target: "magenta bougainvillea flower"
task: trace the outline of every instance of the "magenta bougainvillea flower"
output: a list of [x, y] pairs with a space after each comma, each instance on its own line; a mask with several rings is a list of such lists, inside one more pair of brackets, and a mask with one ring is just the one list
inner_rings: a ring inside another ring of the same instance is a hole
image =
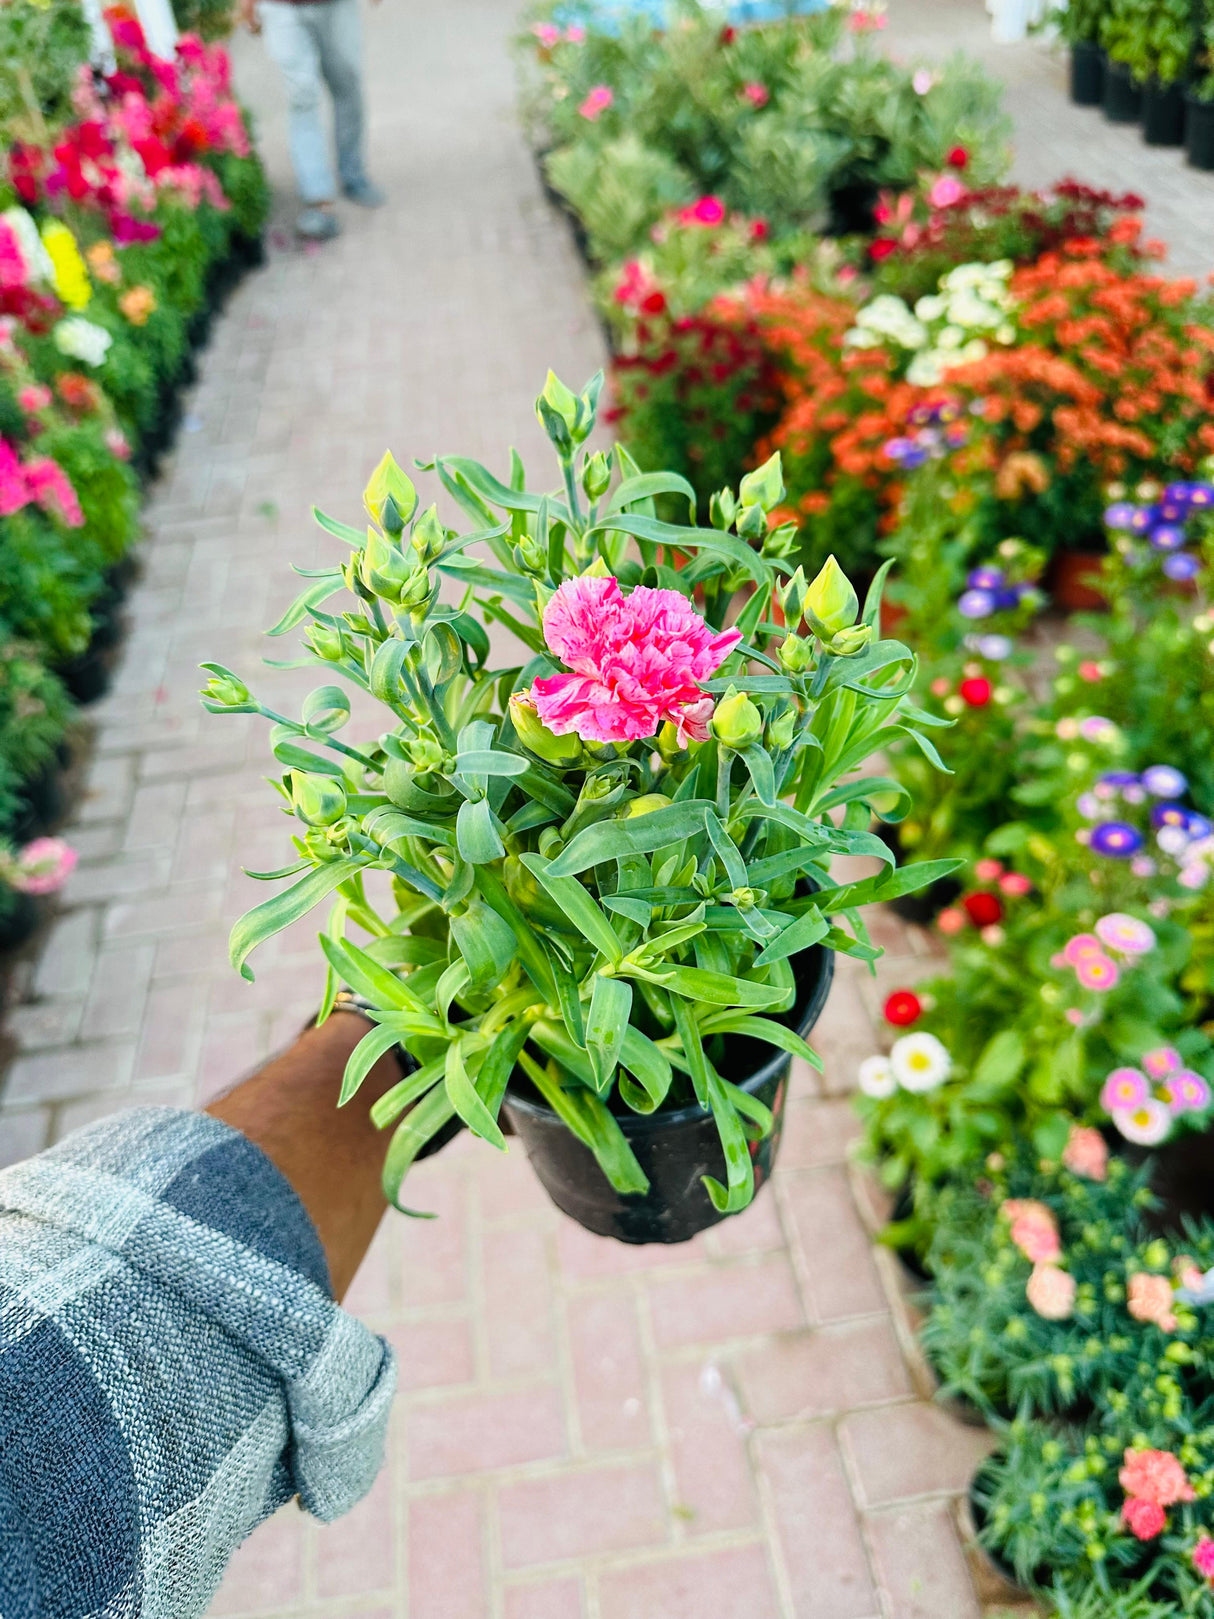
[[712, 675], [742, 638], [735, 628], [715, 633], [676, 590], [637, 587], [625, 598], [614, 576], [585, 576], [562, 583], [544, 610], [543, 627], [548, 648], [573, 671], [535, 680], [532, 696], [540, 719], [558, 736], [574, 731], [585, 741], [627, 741], [652, 737], [667, 720], [678, 726], [680, 745], [706, 738], [714, 701], [697, 684]]

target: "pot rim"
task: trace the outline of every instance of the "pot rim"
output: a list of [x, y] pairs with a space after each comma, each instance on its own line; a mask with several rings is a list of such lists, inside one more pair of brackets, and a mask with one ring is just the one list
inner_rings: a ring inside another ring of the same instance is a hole
[[[811, 970], [815, 975], [806, 1008], [796, 1026], [796, 1032], [804, 1037], [816, 1023], [825, 1005], [833, 981], [835, 952], [817, 943], [802, 954], [811, 959]], [[706, 1122], [713, 1118], [711, 1111], [694, 1103], [667, 1111], [660, 1108], [648, 1114], [630, 1112], [614, 1116], [624, 1135], [636, 1135], [685, 1124]], [[790, 1054], [777, 1047], [767, 1061], [743, 1081], [737, 1082], [739, 1089], [752, 1094], [777, 1076], [782, 1066], [790, 1061]], [[558, 1114], [540, 1098], [522, 1097], [509, 1084], [503, 1104], [539, 1119], [558, 1120]]]

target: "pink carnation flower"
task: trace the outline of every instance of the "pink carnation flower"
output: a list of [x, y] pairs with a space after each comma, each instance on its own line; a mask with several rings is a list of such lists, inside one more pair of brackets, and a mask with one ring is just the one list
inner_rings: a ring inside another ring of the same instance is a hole
[[1179, 1502], [1187, 1502], [1195, 1499], [1194, 1491], [1188, 1482], [1182, 1465], [1176, 1456], [1169, 1452], [1157, 1450], [1136, 1450], [1128, 1447], [1124, 1454], [1124, 1464], [1119, 1473], [1119, 1480], [1127, 1495], [1137, 1497], [1164, 1508]]
[[561, 41], [562, 36], [560, 28], [550, 23], [537, 22], [533, 26], [532, 31], [542, 47], [549, 50]]
[[705, 195], [694, 203], [678, 211], [678, 218], [681, 223], [715, 227], [721, 225], [726, 217], [725, 205], [720, 197], [713, 195]]
[[1009, 1199], [1004, 1202], [1001, 1212], [1011, 1221], [1010, 1239], [1034, 1265], [1048, 1265], [1057, 1261], [1063, 1256], [1054, 1216], [1047, 1206], [1035, 1200]]
[[52, 402], [53, 396], [50, 389], [44, 384], [35, 383], [22, 387], [17, 396], [17, 401], [21, 409], [27, 413], [33, 413], [47, 408]]
[[1166, 1526], [1166, 1515], [1163, 1509], [1155, 1502], [1138, 1497], [1131, 1497], [1124, 1502], [1121, 1514], [1124, 1524], [1141, 1542], [1156, 1538]]
[[1176, 1330], [1177, 1320], [1173, 1310], [1173, 1292], [1171, 1283], [1167, 1277], [1148, 1273], [1135, 1273], [1129, 1277], [1127, 1310], [1134, 1319], [1159, 1326], [1166, 1334]]
[[75, 868], [78, 858], [76, 851], [60, 838], [43, 837], [32, 841], [20, 851], [10, 879], [13, 887], [32, 895], [44, 895], [57, 891]]
[[1193, 1548], [1191, 1556], [1194, 1567], [1207, 1580], [1214, 1584], [1214, 1540], [1202, 1533]]
[[1003, 893], [1016, 897], [1022, 897], [1030, 892], [1032, 888], [1032, 883], [1028, 877], [1016, 872], [1007, 872], [998, 879], [998, 886]]
[[763, 108], [770, 99], [770, 92], [764, 84], [756, 81], [745, 84], [741, 92], [742, 97], [757, 109]]
[[1072, 1316], [1076, 1289], [1075, 1279], [1070, 1273], [1053, 1264], [1036, 1264], [1026, 1285], [1026, 1300], [1037, 1314], [1046, 1320], [1063, 1320]]
[[965, 193], [965, 186], [953, 175], [943, 175], [935, 181], [928, 194], [928, 200], [932, 207], [939, 208], [948, 207], [959, 201]]
[[959, 933], [966, 927], [966, 917], [964, 912], [954, 907], [947, 907], [938, 914], [936, 921], [939, 930], [946, 935], [954, 935]]
[[585, 741], [626, 741], [652, 737], [667, 720], [678, 725], [680, 742], [706, 739], [714, 702], [697, 684], [712, 675], [742, 638], [738, 629], [713, 632], [678, 591], [641, 587], [623, 597], [616, 578], [585, 576], [562, 583], [545, 608], [543, 626], [547, 646], [573, 671], [535, 680], [533, 696], [539, 717], [557, 736], [575, 732]]
[[1099, 1130], [1076, 1125], [1072, 1127], [1070, 1136], [1062, 1154], [1062, 1163], [1072, 1174], [1101, 1183], [1107, 1178], [1108, 1148]]
[[596, 85], [591, 89], [578, 109], [579, 114], [589, 121], [595, 121], [614, 104], [614, 94], [611, 88], [605, 85]]

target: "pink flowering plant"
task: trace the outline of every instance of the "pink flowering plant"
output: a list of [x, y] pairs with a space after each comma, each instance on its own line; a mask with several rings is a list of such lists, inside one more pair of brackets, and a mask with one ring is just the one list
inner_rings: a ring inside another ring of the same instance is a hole
[[[624, 1194], [646, 1189], [617, 1114], [699, 1103], [716, 1117], [728, 1178], [706, 1184], [719, 1211], [740, 1210], [753, 1196], [752, 1141], [771, 1129], [771, 1116], [722, 1071], [726, 1037], [744, 1035], [817, 1062], [793, 1026], [801, 996], [797, 965], [815, 945], [874, 960], [861, 908], [951, 867], [948, 861], [906, 879], [869, 826], [872, 813], [901, 814], [906, 798], [889, 779], [860, 773], [867, 758], [909, 731], [931, 752], [923, 715], [909, 701], [915, 661], [902, 644], [878, 638], [879, 582], [863, 608], [833, 560], [812, 583], [785, 559], [790, 535], [769, 520], [783, 493], [777, 457], [714, 499], [711, 528], [671, 526], [651, 514], [656, 497], [692, 498], [683, 478], [638, 470], [625, 450], [590, 449], [601, 376], [576, 394], [550, 374], [536, 409], [560, 464], [559, 488], [531, 493], [517, 454], [504, 481], [466, 457], [438, 456], [424, 467], [471, 522], [465, 533], [449, 527], [388, 455], [365, 489], [366, 530], [317, 514], [348, 559], [314, 574], [272, 634], [305, 626], [303, 659], [325, 676], [295, 720], [265, 708], [236, 673], [214, 664], [202, 698], [210, 710], [266, 716], [295, 848], [289, 864], [264, 876], [290, 885], [242, 917], [231, 934], [232, 963], [244, 972], [255, 946], [330, 899], [320, 942], [330, 969], [324, 1013], [342, 981], [370, 1000], [378, 1024], [352, 1056], [340, 1098], [347, 1105], [377, 1057], [403, 1040], [419, 1067], [371, 1110], [380, 1127], [396, 1126], [386, 1176], [393, 1199], [416, 1152], [454, 1117], [500, 1148], [499, 1108], [512, 1073], [529, 1081]], [[835, 881], [834, 855], [878, 855], [879, 875]], [[350, 691], [379, 703], [376, 723], [349, 739]]]

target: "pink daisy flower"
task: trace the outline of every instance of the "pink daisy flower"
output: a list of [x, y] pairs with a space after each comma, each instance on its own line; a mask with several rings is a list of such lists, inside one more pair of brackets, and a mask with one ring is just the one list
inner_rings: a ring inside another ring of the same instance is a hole
[[532, 695], [540, 718], [557, 736], [575, 732], [585, 741], [626, 741], [651, 737], [669, 720], [679, 728], [680, 742], [706, 739], [714, 702], [697, 684], [712, 675], [742, 638], [738, 629], [713, 632], [678, 591], [638, 586], [625, 598], [615, 577], [584, 576], [562, 583], [545, 608], [543, 626], [547, 646], [573, 671], [535, 680]]
[[1120, 970], [1110, 957], [1102, 955], [1086, 956], [1076, 963], [1075, 970], [1079, 983], [1083, 988], [1100, 992], [1106, 992], [1114, 987], [1119, 980]]
[[1155, 933], [1145, 922], [1125, 913], [1111, 913], [1098, 919], [1095, 925], [1095, 933], [1105, 946], [1124, 955], [1135, 956], [1146, 953], [1155, 947], [1157, 941]]
[[589, 121], [595, 121], [614, 104], [614, 94], [611, 88], [605, 85], [596, 85], [591, 89], [578, 109], [579, 114]]
[[1210, 1104], [1211, 1092], [1208, 1082], [1200, 1075], [1188, 1070], [1182, 1070], [1164, 1080], [1162, 1089], [1173, 1113], [1204, 1112]]
[[1141, 1059], [1141, 1066], [1151, 1078], [1159, 1080], [1182, 1069], [1184, 1061], [1175, 1047], [1165, 1046], [1146, 1052]]
[[1105, 1111], [1111, 1113], [1116, 1109], [1132, 1109], [1141, 1106], [1150, 1097], [1150, 1086], [1146, 1075], [1135, 1067], [1118, 1067], [1108, 1074], [1100, 1093], [1100, 1102]]
[[1066, 965], [1075, 966], [1086, 957], [1103, 957], [1104, 951], [1101, 941], [1095, 934], [1086, 933], [1075, 936], [1067, 942], [1062, 953], [1062, 958]]

